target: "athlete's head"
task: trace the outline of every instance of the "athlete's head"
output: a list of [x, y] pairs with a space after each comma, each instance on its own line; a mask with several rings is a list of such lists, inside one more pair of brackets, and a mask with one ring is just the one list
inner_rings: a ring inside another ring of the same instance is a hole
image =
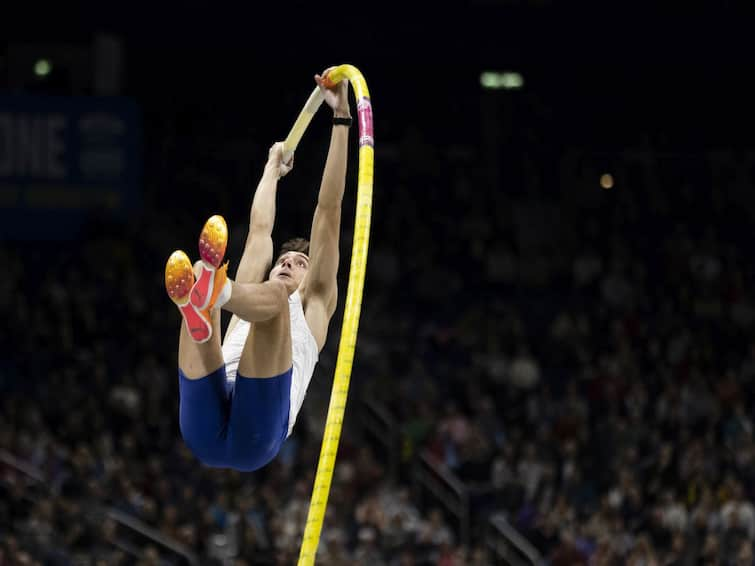
[[308, 255], [309, 247], [309, 243], [306, 239], [300, 238], [295, 238], [285, 242], [282, 246], [278, 256], [270, 272], [270, 280], [280, 280], [285, 283], [289, 296], [297, 290], [306, 274], [309, 267], [309, 259]]

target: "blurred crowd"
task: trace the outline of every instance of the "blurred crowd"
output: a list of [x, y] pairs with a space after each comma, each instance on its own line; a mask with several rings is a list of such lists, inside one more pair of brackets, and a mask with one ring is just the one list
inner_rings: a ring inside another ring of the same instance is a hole
[[[401, 200], [386, 219], [405, 241], [401, 254], [390, 256], [391, 240], [373, 251], [373, 262], [395, 263], [394, 269], [381, 269], [374, 287], [394, 284], [404, 289], [405, 300], [374, 345], [373, 371], [396, 385], [385, 389], [377, 379], [371, 392], [400, 417], [400, 443], [406, 463], [423, 452], [464, 480], [471, 498], [473, 523], [482, 526], [491, 513], [502, 512], [551, 564], [752, 565], [755, 528], [755, 449], [752, 414], [755, 389], [755, 308], [750, 241], [752, 207], [746, 180], [703, 176], [684, 156], [675, 161], [669, 154], [652, 171], [665, 180], [660, 188], [621, 179], [611, 190], [599, 187], [598, 179], [561, 179], [561, 188], [516, 199], [481, 192], [464, 166], [441, 168], [450, 199], [422, 211]], [[386, 362], [380, 345], [395, 350]], [[420, 172], [406, 184], [419, 183], [426, 172]], [[389, 309], [388, 300], [370, 318]]]
[[[610, 190], [543, 173], [552, 164], [545, 155], [523, 158], [520, 171], [495, 171], [499, 156], [468, 144], [432, 143], [419, 129], [385, 130], [396, 134], [378, 151], [373, 231], [351, 401], [365, 396], [387, 407], [397, 428], [400, 468], [396, 478], [387, 473], [388, 456], [360, 434], [356, 401], [349, 407], [320, 547], [322, 564], [478, 566], [497, 563], [480, 535], [490, 514], [501, 511], [551, 565], [752, 565], [755, 530], [755, 452], [751, 402], [755, 381], [753, 273], [748, 251], [749, 211], [728, 198], [729, 179], [685, 179], [685, 163], [666, 165], [669, 177], [661, 190], [628, 180]], [[202, 564], [294, 564], [306, 517], [340, 328], [336, 319], [298, 425], [276, 461], [257, 473], [246, 474], [203, 468], [186, 449], [178, 433], [176, 353], [179, 316], [163, 291], [163, 261], [175, 247], [190, 247], [206, 215], [225, 211], [232, 228], [229, 259], [238, 258], [256, 171], [253, 163], [229, 169], [219, 154], [260, 149], [212, 138], [211, 129], [201, 143], [162, 123], [160, 146], [151, 147], [144, 212], [126, 224], [105, 216], [93, 220], [76, 240], [51, 244], [19, 243], [0, 249], [5, 275], [0, 281], [1, 341], [7, 347], [0, 363], [0, 450], [28, 466], [29, 474], [0, 458], [0, 564], [182, 564], [162, 546], [136, 540], [113, 510], [136, 519], [199, 556]], [[412, 467], [421, 454], [458, 477], [471, 495], [472, 540], [460, 541], [459, 525], [437, 500], [419, 496], [412, 484]], [[288, 195], [280, 197], [278, 239], [298, 234], [309, 225], [310, 205], [294, 208]], [[340, 289], [346, 290], [353, 194], [346, 197]], [[320, 164], [298, 156], [300, 174], [317, 180]], [[192, 191], [208, 198], [176, 204], [175, 195]]]

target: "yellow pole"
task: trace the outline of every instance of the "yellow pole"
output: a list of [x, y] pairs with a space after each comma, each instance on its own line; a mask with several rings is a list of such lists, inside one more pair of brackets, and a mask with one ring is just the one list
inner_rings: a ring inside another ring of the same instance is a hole
[[[372, 202], [374, 159], [374, 141], [372, 109], [368, 88], [360, 71], [352, 65], [340, 65], [331, 70], [325, 78], [329, 87], [345, 79], [349, 80], [356, 98], [359, 127], [359, 162], [356, 213], [351, 261], [343, 322], [333, 385], [317, 470], [298, 562], [299, 566], [314, 565], [328, 499], [342, 427], [347, 398], [359, 324], [368, 250]], [[319, 87], [313, 92], [284, 142], [284, 152], [293, 152], [322, 100]]]

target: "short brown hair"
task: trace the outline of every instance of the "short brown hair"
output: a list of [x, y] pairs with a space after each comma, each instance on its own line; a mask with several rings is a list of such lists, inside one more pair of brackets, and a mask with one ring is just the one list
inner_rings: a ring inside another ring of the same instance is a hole
[[302, 253], [308, 256], [309, 250], [309, 241], [306, 239], [300, 237], [296, 237], [288, 240], [283, 243], [280, 249], [279, 253], [277, 257], [281, 256], [284, 254], [292, 251]]

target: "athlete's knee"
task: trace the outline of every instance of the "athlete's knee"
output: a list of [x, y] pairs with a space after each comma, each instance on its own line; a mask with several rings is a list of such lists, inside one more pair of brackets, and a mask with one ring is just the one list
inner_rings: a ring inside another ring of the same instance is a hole
[[288, 291], [284, 283], [278, 280], [269, 280], [264, 283], [269, 289], [271, 299], [274, 305], [274, 309], [277, 314], [273, 319], [288, 320], [289, 316], [288, 309]]
[[274, 294], [280, 306], [288, 305], [288, 291], [285, 284], [279, 280], [271, 280], [266, 283], [271, 285], [272, 289], [274, 290]]

